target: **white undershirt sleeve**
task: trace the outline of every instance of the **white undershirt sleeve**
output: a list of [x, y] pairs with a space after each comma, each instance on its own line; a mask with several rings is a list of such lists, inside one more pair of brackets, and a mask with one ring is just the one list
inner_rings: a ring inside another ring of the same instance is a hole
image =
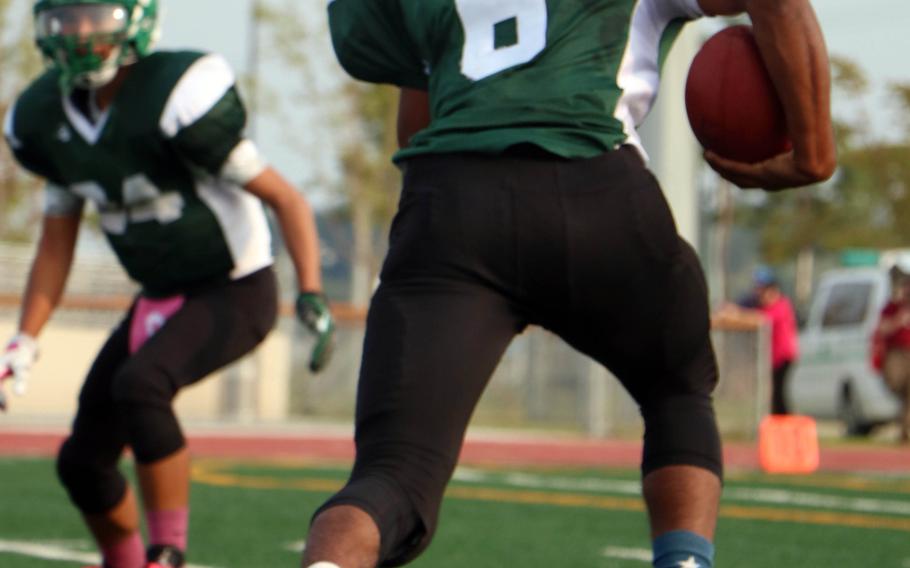
[[244, 186], [264, 171], [267, 165], [253, 142], [248, 139], [243, 139], [230, 153], [221, 170], [219, 177], [240, 186]]
[[44, 190], [44, 216], [74, 216], [81, 215], [84, 205], [84, 199], [69, 191], [65, 188], [55, 184], [48, 182]]

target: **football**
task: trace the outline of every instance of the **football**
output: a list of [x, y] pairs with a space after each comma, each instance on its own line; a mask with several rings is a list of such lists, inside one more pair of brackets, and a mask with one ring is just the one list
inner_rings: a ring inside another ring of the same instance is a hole
[[790, 149], [783, 107], [763, 62], [750, 26], [738, 25], [726, 28], [710, 37], [695, 55], [689, 70], [685, 90], [685, 104], [692, 131], [702, 146], [726, 158], [749, 163], [759, 162]]

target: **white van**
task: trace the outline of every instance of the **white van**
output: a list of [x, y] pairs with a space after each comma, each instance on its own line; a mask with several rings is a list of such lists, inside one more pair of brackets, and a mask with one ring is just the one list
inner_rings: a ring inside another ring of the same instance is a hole
[[877, 425], [894, 420], [899, 412], [899, 402], [887, 387], [878, 371], [872, 366], [870, 338], [878, 322], [880, 311], [891, 294], [888, 266], [837, 269], [825, 273], [821, 278], [811, 304], [806, 323], [800, 334], [800, 358], [791, 372], [786, 393], [794, 412], [824, 419], [840, 419], [844, 424], [849, 435], [866, 435]]

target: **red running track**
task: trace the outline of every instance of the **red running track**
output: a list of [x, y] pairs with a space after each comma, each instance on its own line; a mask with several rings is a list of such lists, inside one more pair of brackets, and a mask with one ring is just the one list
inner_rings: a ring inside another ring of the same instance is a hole
[[[640, 443], [628, 441], [541, 438], [531, 439], [523, 436], [511, 438], [505, 436], [490, 438], [469, 437], [464, 446], [461, 458], [462, 463], [497, 465], [571, 467], [638, 467], [641, 448]], [[298, 435], [204, 434], [190, 434], [188, 438], [191, 451], [195, 456], [245, 459], [295, 459], [311, 461], [351, 462], [354, 454], [353, 444], [349, 435], [308, 434], [303, 432]], [[822, 446], [820, 459], [820, 471], [872, 471], [910, 474], [910, 448], [880, 445], [826, 447]], [[28, 429], [6, 429], [0, 432], [0, 456], [53, 456], [65, 436], [62, 431], [39, 431]], [[730, 443], [725, 445], [725, 465], [731, 469], [759, 469], [757, 450], [752, 444]]]

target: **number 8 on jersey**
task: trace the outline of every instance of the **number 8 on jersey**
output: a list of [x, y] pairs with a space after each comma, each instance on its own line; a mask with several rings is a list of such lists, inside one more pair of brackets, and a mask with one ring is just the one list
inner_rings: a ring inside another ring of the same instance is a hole
[[499, 0], [493, 3], [486, 0], [455, 0], [457, 11], [463, 25], [465, 37], [461, 61], [461, 71], [468, 78], [476, 81], [504, 70], [530, 61], [544, 49], [546, 43], [547, 21], [547, 6], [545, 0]]

